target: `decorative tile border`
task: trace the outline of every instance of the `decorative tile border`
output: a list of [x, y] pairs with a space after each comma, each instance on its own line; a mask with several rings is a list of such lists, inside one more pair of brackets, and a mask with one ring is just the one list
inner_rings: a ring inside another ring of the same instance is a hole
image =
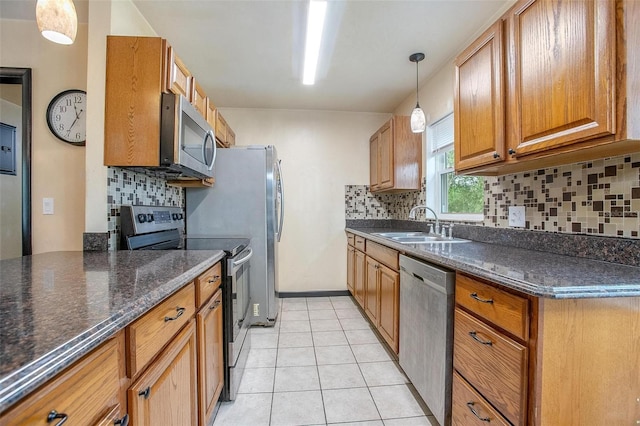
[[[517, 205], [526, 207], [526, 230], [632, 238], [640, 238], [640, 152], [634, 154], [503, 176], [485, 178], [485, 193], [484, 226], [504, 229], [508, 228], [508, 207]], [[417, 192], [377, 195], [371, 194], [366, 185], [346, 185], [345, 190], [345, 219], [407, 219], [410, 208], [425, 201], [425, 183], [423, 179], [422, 191]]]
[[176, 206], [184, 208], [185, 204], [185, 194], [183, 188], [169, 186], [163, 178], [132, 171], [132, 170], [114, 167], [109, 167], [107, 181], [108, 210], [107, 214], [109, 241], [109, 251], [118, 249], [120, 226], [120, 205]]

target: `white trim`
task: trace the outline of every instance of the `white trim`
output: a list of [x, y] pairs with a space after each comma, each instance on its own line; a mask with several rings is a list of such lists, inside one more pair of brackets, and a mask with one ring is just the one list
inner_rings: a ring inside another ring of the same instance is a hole
[[475, 222], [484, 222], [484, 214], [459, 214], [443, 213], [438, 215], [439, 219], [443, 220], [452, 221]]

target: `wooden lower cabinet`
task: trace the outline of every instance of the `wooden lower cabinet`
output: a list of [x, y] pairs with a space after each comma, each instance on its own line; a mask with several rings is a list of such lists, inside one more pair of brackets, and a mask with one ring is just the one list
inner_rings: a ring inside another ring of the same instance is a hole
[[196, 357], [196, 337], [194, 321], [192, 319], [128, 390], [128, 401], [131, 424], [148, 426], [197, 425], [197, 398], [196, 381], [197, 376]]
[[395, 353], [399, 352], [399, 279], [399, 273], [389, 268], [384, 265], [380, 265], [379, 272], [379, 306], [378, 329], [380, 333]]
[[199, 407], [199, 426], [207, 425], [213, 413], [224, 383], [223, 339], [222, 292], [220, 288], [211, 299], [200, 311], [196, 316], [197, 326], [198, 352], [198, 385]]
[[0, 418], [0, 426], [27, 425], [47, 425], [58, 424], [64, 420], [67, 424], [74, 425], [118, 424], [117, 422], [125, 416], [125, 403], [122, 383], [125, 379], [124, 358], [124, 334], [120, 332], [117, 336], [106, 342], [48, 383], [42, 388], [15, 406]]
[[360, 306], [364, 308], [365, 304], [365, 277], [366, 269], [365, 254], [359, 250], [355, 250], [355, 271], [354, 275], [355, 279], [354, 282], [354, 299], [358, 302]]
[[365, 286], [365, 299], [364, 310], [369, 319], [374, 325], [378, 325], [379, 307], [379, 276], [378, 272], [380, 265], [376, 260], [366, 255], [365, 261], [366, 263]]
[[506, 426], [510, 425], [490, 404], [467, 383], [460, 375], [454, 372], [452, 388], [453, 389], [452, 410], [452, 426], [478, 426], [488, 424], [486, 423]]
[[351, 246], [347, 246], [347, 287], [349, 292], [354, 296], [355, 269], [355, 248]]

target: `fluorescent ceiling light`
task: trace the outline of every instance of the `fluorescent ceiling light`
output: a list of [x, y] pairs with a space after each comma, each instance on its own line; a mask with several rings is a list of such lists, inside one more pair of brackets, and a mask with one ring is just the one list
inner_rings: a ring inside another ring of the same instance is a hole
[[309, 4], [305, 50], [305, 54], [303, 80], [303, 85], [313, 85], [315, 82], [316, 71], [320, 49], [326, 11], [327, 2], [323, 0], [311, 0]]

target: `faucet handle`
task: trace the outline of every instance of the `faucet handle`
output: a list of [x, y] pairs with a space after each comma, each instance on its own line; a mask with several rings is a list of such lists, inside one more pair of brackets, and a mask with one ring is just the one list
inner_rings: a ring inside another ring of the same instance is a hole
[[428, 232], [429, 234], [433, 234], [434, 230], [433, 229], [433, 224], [429, 224]]
[[449, 226], [449, 230], [448, 228], [449, 233], [448, 237], [449, 239], [453, 239], [453, 229], [454, 225], [452, 222]]

